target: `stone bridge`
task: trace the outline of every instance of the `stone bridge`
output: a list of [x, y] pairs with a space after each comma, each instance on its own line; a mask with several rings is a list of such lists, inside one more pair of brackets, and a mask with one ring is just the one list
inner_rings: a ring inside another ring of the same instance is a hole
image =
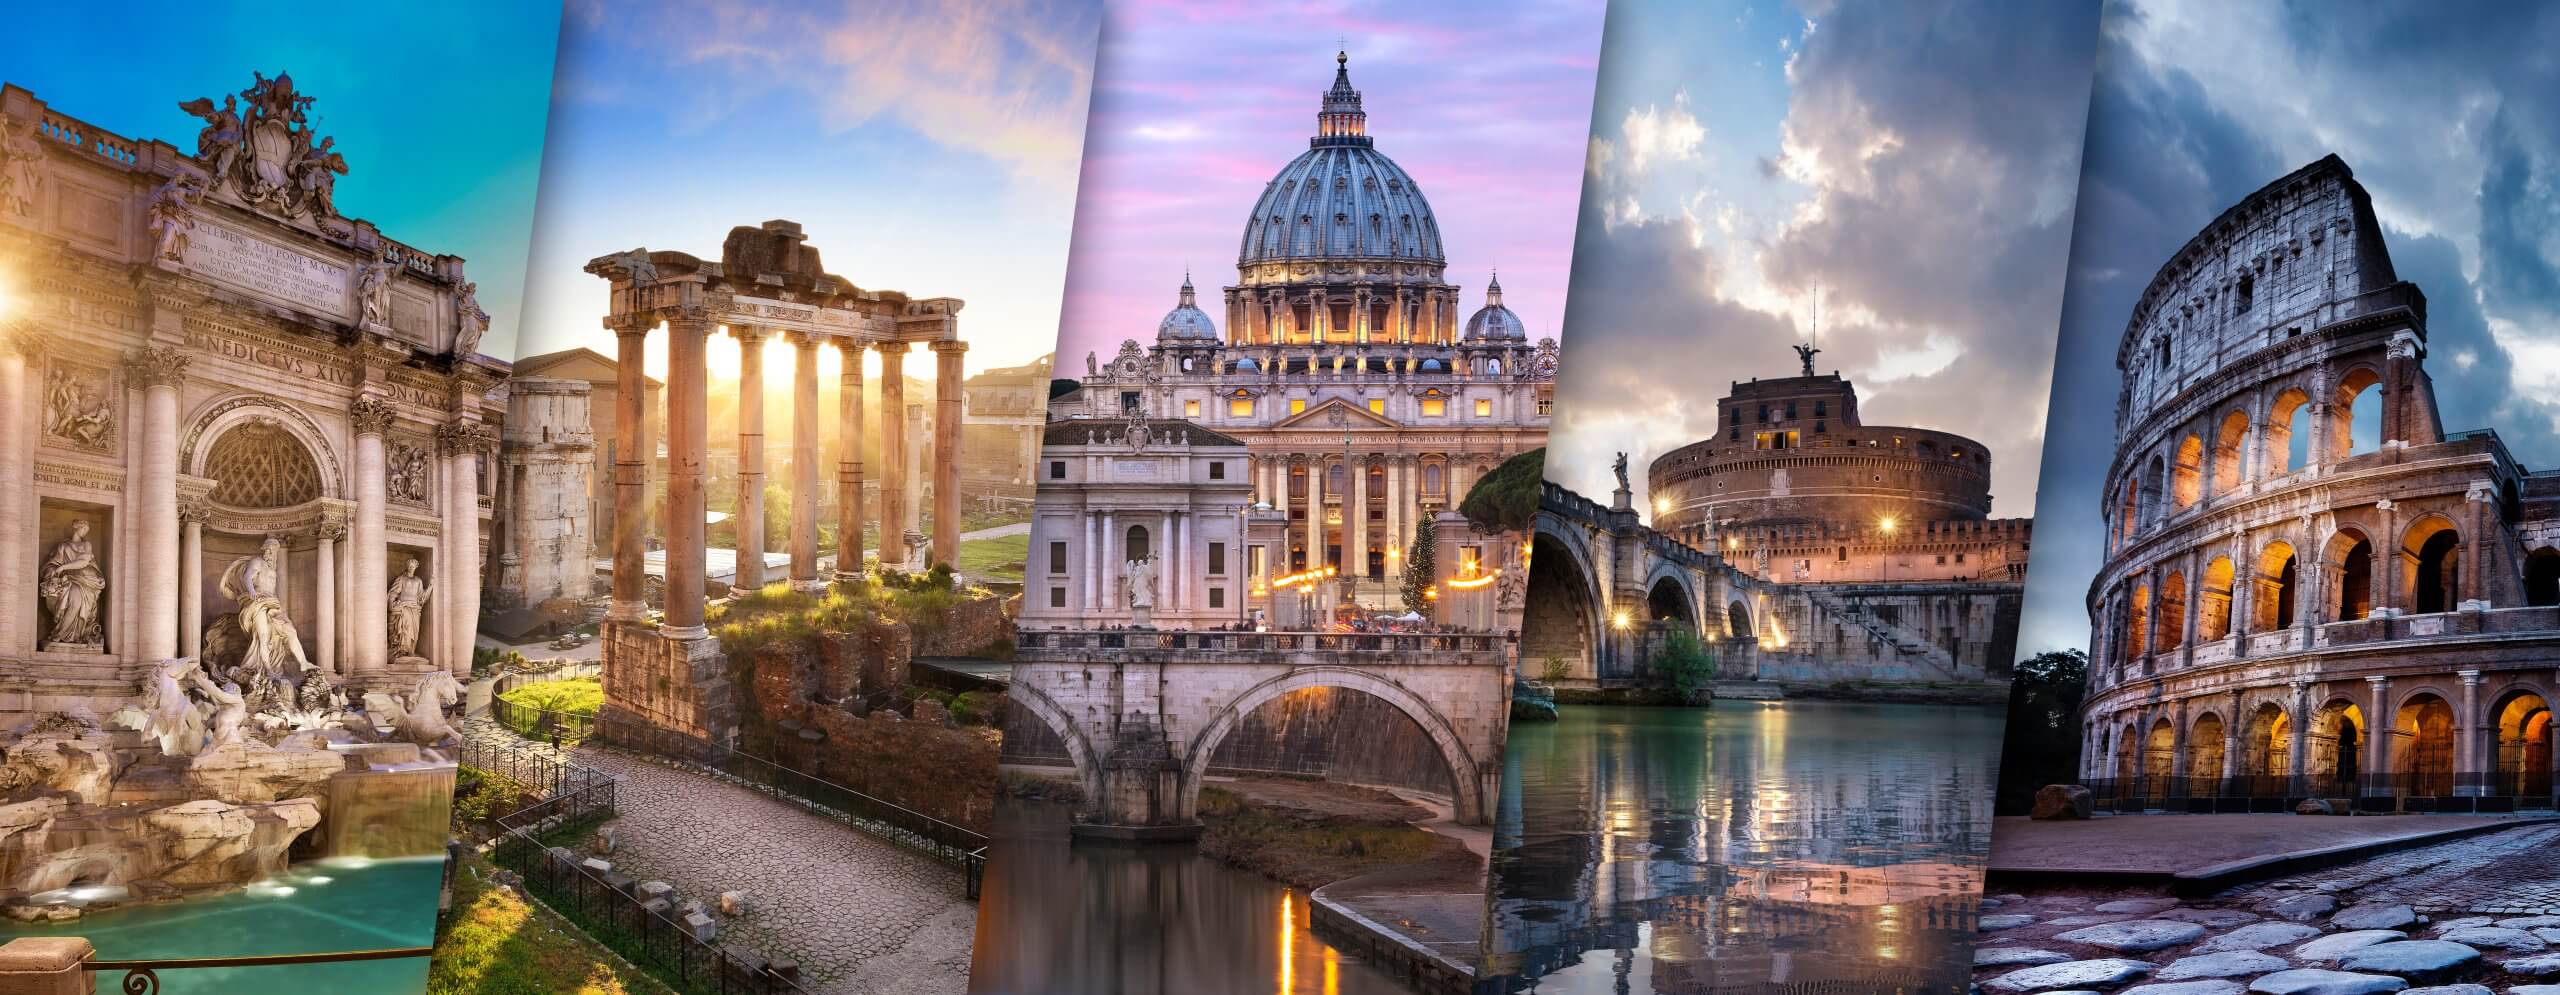
[[2020, 585], [1977, 581], [1923, 581], [1856, 584], [1783, 584], [1764, 581], [1712, 551], [1699, 549], [1645, 525], [1631, 508], [1606, 506], [1548, 482], [1536, 518], [1520, 664], [1522, 673], [1577, 687], [1623, 687], [1656, 683], [1653, 661], [1672, 631], [1686, 627], [1715, 651], [1719, 679], [1815, 683], [1978, 683], [2004, 680], [2015, 640]]
[[1297, 690], [1322, 687], [1347, 689], [1378, 698], [1413, 719], [1435, 744], [1451, 778], [1455, 818], [1466, 825], [1488, 824], [1500, 793], [1501, 753], [1508, 720], [1512, 651], [1509, 636], [1476, 634], [1167, 631], [1120, 629], [1020, 632], [1009, 697], [1061, 738], [1085, 795], [1079, 834], [1179, 840], [1198, 834], [1196, 807], [1204, 776], [1219, 746], [1253, 710]]

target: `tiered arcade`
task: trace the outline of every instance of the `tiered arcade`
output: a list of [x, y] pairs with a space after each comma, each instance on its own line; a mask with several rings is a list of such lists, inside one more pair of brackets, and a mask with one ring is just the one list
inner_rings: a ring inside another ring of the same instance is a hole
[[2334, 155], [2281, 178], [2227, 210], [2160, 269], [2130, 316], [2117, 356], [2124, 378], [2116, 443], [2100, 510], [2109, 554], [2087, 597], [2093, 628], [2082, 772], [2121, 805], [2209, 810], [2277, 809], [2314, 796], [2367, 809], [2500, 809], [2551, 805], [2551, 699], [2560, 640], [2560, 478], [2523, 469], [2491, 431], [2446, 432], [2426, 369], [2426, 298], [2395, 274], [2367, 193]]

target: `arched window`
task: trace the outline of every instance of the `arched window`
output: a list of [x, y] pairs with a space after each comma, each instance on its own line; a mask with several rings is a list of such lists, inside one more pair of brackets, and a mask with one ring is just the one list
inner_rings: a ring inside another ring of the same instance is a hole
[[1123, 558], [1129, 560], [1141, 560], [1149, 558], [1150, 552], [1149, 532], [1144, 525], [1132, 525], [1127, 530], [1124, 537]]
[[2332, 458], [2339, 459], [2375, 452], [2380, 449], [2383, 394], [2378, 388], [2380, 378], [2370, 367], [2357, 367], [2340, 382], [2332, 415], [2336, 420], [2332, 428]]
[[2526, 603], [2531, 606], [2560, 606], [2560, 550], [2544, 547], [2534, 551], [2527, 556], [2525, 566], [2525, 587]]
[[2255, 581], [2256, 590], [2252, 605], [2251, 631], [2269, 632], [2293, 625], [2298, 584], [2295, 550], [2287, 543], [2279, 541], [2271, 544], [2260, 554]]
[[2244, 465], [2248, 420], [2245, 411], [2231, 411], [2224, 416], [2216, 432], [2213, 454], [2213, 491], [2216, 495], [2227, 493], [2243, 481], [2246, 475]]
[[1443, 468], [1438, 464], [1427, 464], [1423, 467], [1422, 480], [1422, 488], [1425, 495], [1439, 495], [1443, 493]]
[[2195, 504], [2202, 496], [2203, 474], [2203, 442], [2199, 436], [2190, 434], [2179, 445], [2171, 479], [2171, 496], [2174, 509], [2183, 510]]
[[2234, 565], [2228, 557], [2217, 557], [2206, 566], [2201, 578], [2198, 601], [2198, 638], [2203, 641], [2220, 640], [2229, 637]]
[[2463, 596], [2459, 583], [2461, 541], [2451, 522], [2439, 515], [2429, 515], [2411, 527], [2403, 543], [2404, 585], [2411, 612], [2420, 614], [2453, 611]]
[[2291, 473], [2303, 469], [2310, 462], [2309, 396], [2299, 389], [2288, 389], [2279, 394], [2271, 409], [2267, 426], [2266, 444], [2271, 467], [2280, 473]]
[[2342, 530], [2331, 540], [2338, 583], [2335, 619], [2342, 622], [2366, 618], [2372, 610], [2373, 546], [2362, 533], [2352, 529]]
[[2159, 595], [2158, 614], [2160, 629], [2157, 643], [2162, 653], [2178, 650], [2183, 644], [2186, 607], [2186, 582], [2183, 574], [2171, 573], [2162, 582]]
[[2131, 599], [2128, 603], [2126, 647], [2125, 657], [2128, 663], [2147, 654], [2150, 646], [2151, 593], [2147, 585], [2136, 588]]

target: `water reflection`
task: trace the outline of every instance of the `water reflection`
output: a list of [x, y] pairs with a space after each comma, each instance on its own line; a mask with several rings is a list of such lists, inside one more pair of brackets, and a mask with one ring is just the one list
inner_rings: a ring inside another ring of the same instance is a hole
[[1403, 995], [1405, 988], [1356, 958], [1335, 948], [1311, 931], [1305, 894], [1213, 861], [1184, 846], [1132, 847], [1070, 843], [1068, 806], [1008, 800], [997, 808], [996, 831], [973, 952], [971, 992], [981, 995], [1027, 993], [1277, 993], [1281, 995]]
[[1558, 722], [1515, 725], [1511, 730], [1493, 862], [1494, 950], [1488, 970], [1509, 991], [1556, 993], [1963, 991], [1982, 868], [1987, 853], [2000, 724], [1998, 709], [1851, 704], [1723, 702], [1707, 709], [1567, 707]]

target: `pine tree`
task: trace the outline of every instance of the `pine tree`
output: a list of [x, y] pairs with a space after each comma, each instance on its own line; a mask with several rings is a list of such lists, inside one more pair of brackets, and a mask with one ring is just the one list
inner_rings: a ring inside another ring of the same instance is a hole
[[1412, 544], [1407, 551], [1405, 573], [1402, 591], [1402, 599], [1409, 612], [1430, 615], [1432, 605], [1426, 594], [1433, 586], [1436, 576], [1436, 530], [1431, 517], [1427, 512], [1418, 520]]

